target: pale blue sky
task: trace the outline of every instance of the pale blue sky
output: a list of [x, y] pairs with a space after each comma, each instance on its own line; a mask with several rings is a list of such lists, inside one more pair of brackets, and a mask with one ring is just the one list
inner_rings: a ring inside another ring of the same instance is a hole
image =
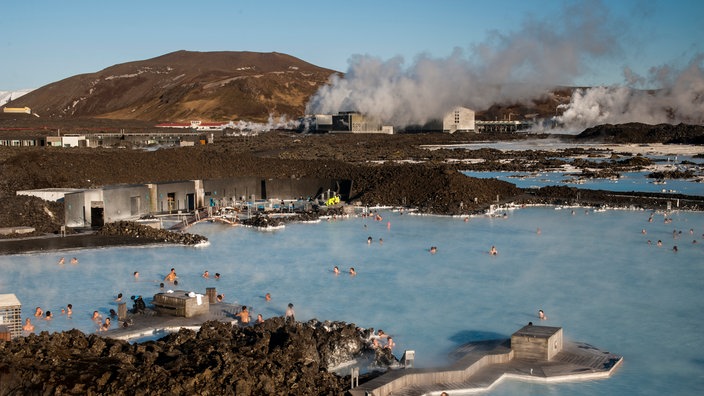
[[115, 64], [152, 58], [181, 49], [196, 51], [249, 51], [286, 53], [316, 65], [345, 72], [351, 56], [357, 54], [373, 56], [384, 60], [401, 55], [410, 64], [419, 53], [438, 58], [448, 57], [456, 47], [464, 50], [470, 59], [479, 46], [497, 44], [488, 37], [519, 37], [527, 23], [550, 29], [553, 22], [562, 23], [574, 16], [571, 7], [576, 4], [580, 10], [598, 9], [600, 23], [594, 30], [612, 32], [611, 49], [579, 57], [582, 66], [577, 74], [568, 73], [568, 81], [555, 81], [555, 84], [595, 85], [622, 83], [622, 69], [627, 66], [640, 75], [646, 75], [649, 68], [666, 65], [683, 66], [704, 50], [704, 1], [671, 0], [667, 1], [613, 0], [583, 2], [569, 2], [553, 0], [437, 1], [311, 1], [157, 0], [87, 1], [26, 0], [6, 2], [0, 11], [0, 55], [0, 91], [34, 88], [78, 74], [95, 72]]

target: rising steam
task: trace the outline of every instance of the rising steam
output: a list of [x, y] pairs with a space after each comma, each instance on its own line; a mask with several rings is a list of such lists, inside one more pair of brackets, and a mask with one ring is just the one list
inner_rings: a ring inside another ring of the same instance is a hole
[[[556, 86], [572, 84], [575, 79], [588, 71], [585, 60], [617, 56], [620, 52], [619, 37], [625, 24], [615, 22], [601, 2], [592, 3], [586, 2], [564, 8], [562, 15], [545, 20], [527, 19], [518, 31], [510, 33], [491, 32], [485, 41], [466, 50], [457, 49], [447, 58], [435, 58], [422, 53], [407, 67], [402, 56], [384, 60], [375, 57], [356, 55], [351, 58], [344, 78], [333, 76], [328, 85], [321, 88], [307, 105], [307, 114], [334, 114], [340, 111], [358, 111], [396, 126], [419, 124], [439, 118], [456, 106], [464, 106], [477, 110], [484, 110], [495, 104], [527, 103], [544, 95]], [[653, 94], [624, 87], [601, 87], [577, 91], [559, 119], [568, 128], [581, 128], [606, 122], [638, 121], [651, 123], [695, 120], [702, 122], [703, 83], [700, 56], [680, 75], [667, 68], [653, 69], [651, 78], [646, 79], [627, 71], [630, 87], [647, 82], [659, 82], [662, 89]]]
[[[556, 119], [570, 129], [577, 130], [596, 125], [609, 123], [614, 124], [629, 122], [641, 122], [650, 124], [675, 123], [704, 124], [704, 55], [699, 55], [682, 71], [667, 67], [652, 68], [648, 78], [641, 77], [626, 69], [624, 73], [629, 86], [607, 87], [597, 87], [575, 91], [565, 112]], [[648, 85], [654, 85], [662, 88], [651, 91], [636, 88]]]

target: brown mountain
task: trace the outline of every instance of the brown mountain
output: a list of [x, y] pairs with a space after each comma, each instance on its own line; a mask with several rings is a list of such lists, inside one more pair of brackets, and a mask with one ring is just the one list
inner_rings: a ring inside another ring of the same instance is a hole
[[28, 106], [41, 118], [104, 118], [130, 120], [186, 122], [197, 119], [204, 121], [224, 121], [244, 119], [254, 121], [264, 121], [271, 115], [277, 116], [284, 115], [295, 118], [303, 114], [309, 97], [317, 91], [335, 71], [318, 67], [291, 56], [279, 53], [233, 52], [202, 52], [178, 51], [151, 59], [114, 65], [98, 72], [73, 76], [37, 89], [13, 101], [9, 106], [16, 107]]

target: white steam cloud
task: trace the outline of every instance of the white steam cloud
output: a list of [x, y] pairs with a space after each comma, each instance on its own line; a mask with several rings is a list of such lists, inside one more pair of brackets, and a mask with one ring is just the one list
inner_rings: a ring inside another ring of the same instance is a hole
[[[509, 33], [491, 32], [485, 41], [466, 50], [456, 49], [449, 57], [437, 58], [422, 54], [406, 67], [403, 57], [396, 57], [385, 61], [375, 57], [356, 55], [351, 58], [344, 78], [333, 76], [328, 85], [321, 88], [307, 105], [307, 114], [334, 114], [341, 111], [358, 111], [387, 123], [402, 127], [440, 118], [457, 105], [482, 111], [494, 104], [527, 103], [544, 95], [556, 86], [568, 85], [588, 71], [586, 60], [618, 56], [621, 50], [618, 38], [623, 35], [626, 24], [614, 20], [601, 2], [581, 2], [565, 8], [560, 15], [545, 20], [527, 19], [517, 31]], [[648, 80], [626, 69], [625, 75], [631, 87], [647, 83], [658, 83], [663, 88], [654, 94], [623, 87], [600, 87], [577, 91], [558, 120], [568, 128], [582, 128], [606, 122], [638, 121], [652, 123], [679, 121], [697, 122], [701, 123], [703, 94], [702, 58], [698, 57], [686, 70], [678, 73], [669, 68], [652, 69]]]
[[300, 121], [296, 120], [289, 120], [285, 115], [277, 117], [270, 114], [266, 123], [260, 123], [240, 120], [240, 121], [230, 123], [226, 128], [233, 130], [235, 135], [255, 135], [273, 130], [281, 129], [288, 130], [294, 130], [300, 128]]
[[[578, 130], [601, 124], [616, 124], [630, 122], [641, 122], [649, 124], [674, 123], [704, 124], [704, 55], [697, 55], [684, 70], [676, 70], [670, 67], [651, 68], [648, 79], [633, 73], [630, 69], [625, 69], [624, 74], [629, 86], [611, 87], [597, 87], [575, 91], [568, 106], [562, 115], [556, 118], [569, 129]], [[662, 88], [651, 91], [635, 88], [652, 84]]]

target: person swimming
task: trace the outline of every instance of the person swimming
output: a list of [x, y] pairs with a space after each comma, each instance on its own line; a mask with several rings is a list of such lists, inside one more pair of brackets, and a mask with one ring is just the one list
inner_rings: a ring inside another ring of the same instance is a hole
[[492, 246], [489, 252], [491, 256], [492, 255], [497, 255], [498, 253], [497, 248], [496, 250], [495, 246]]
[[333, 271], [335, 275], [338, 275], [340, 272], [338, 266], [334, 266]]
[[437, 247], [435, 246], [431, 246], [429, 250], [431, 254], [435, 254], [437, 251]]
[[42, 309], [40, 307], [36, 307], [34, 315], [36, 317], [43, 317], [44, 313]]
[[73, 257], [70, 262], [72, 264], [78, 264], [78, 259], [75, 257]]
[[35, 328], [35, 327], [31, 322], [30, 318], [26, 318], [25, 323], [23, 327], [23, 330], [27, 332], [33, 332]]
[[355, 276], [357, 274], [355, 269], [354, 267], [350, 267], [349, 272], [350, 275]]
[[164, 279], [164, 281], [173, 282], [177, 279], [177, 275], [175, 271], [175, 268], [171, 268], [170, 272]]
[[242, 306], [242, 310], [234, 316], [241, 318], [240, 319], [240, 321], [244, 324], [248, 324], [250, 321], [250, 315], [248, 310], [246, 306]]
[[542, 309], [538, 311], [538, 316], [540, 320], [547, 320], [547, 317]]
[[108, 331], [110, 328], [111, 323], [111, 319], [108, 317], [107, 317], [102, 325], [101, 324], [100, 331]]

